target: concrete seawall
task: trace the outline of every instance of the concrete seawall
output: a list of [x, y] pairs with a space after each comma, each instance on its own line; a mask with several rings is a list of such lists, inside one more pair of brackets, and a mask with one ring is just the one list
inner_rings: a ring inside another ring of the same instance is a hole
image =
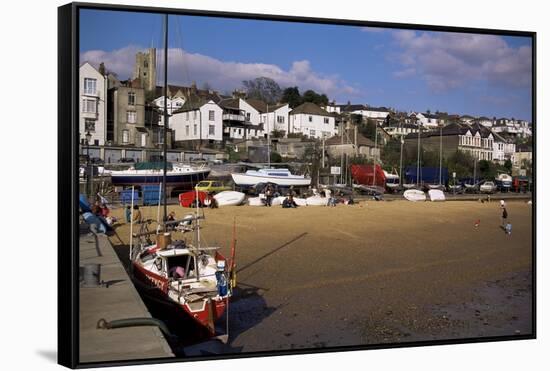
[[[101, 272], [100, 279], [107, 284], [96, 287], [81, 287], [79, 300], [80, 306], [80, 362], [96, 362], [174, 357], [171, 349], [161, 331], [156, 327], [133, 327], [114, 329], [97, 329], [97, 324], [100, 319], [110, 321], [120, 319], [142, 317], [151, 317], [107, 237], [103, 235], [97, 235], [97, 247], [95, 236], [83, 233], [80, 238], [80, 266], [87, 264], [101, 264]], [[98, 255], [98, 248], [101, 255]]]

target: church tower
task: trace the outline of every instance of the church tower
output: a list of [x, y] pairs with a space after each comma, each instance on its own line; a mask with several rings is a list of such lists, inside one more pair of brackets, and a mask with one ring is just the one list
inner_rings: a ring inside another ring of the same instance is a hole
[[156, 48], [149, 48], [147, 52], [138, 52], [136, 55], [136, 60], [133, 79], [139, 79], [141, 82], [141, 87], [145, 89], [148, 92], [153, 91], [156, 87]]

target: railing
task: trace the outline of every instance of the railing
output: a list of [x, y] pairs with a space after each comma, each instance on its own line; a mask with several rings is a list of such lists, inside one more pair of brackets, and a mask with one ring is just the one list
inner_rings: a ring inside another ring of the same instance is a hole
[[237, 121], [245, 121], [245, 117], [244, 115], [234, 114], [223, 114], [222, 116], [222, 120]]

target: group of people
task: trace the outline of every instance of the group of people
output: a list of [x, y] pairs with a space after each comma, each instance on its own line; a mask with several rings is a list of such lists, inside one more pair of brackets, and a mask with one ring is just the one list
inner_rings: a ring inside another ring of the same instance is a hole
[[105, 203], [100, 201], [101, 200], [96, 200], [92, 206], [91, 209], [92, 214], [93, 214], [98, 217], [101, 217], [108, 225], [112, 225], [116, 222], [116, 218], [110, 215], [110, 211], [106, 204]]
[[142, 223], [142, 215], [138, 205], [134, 205], [133, 208], [133, 212], [132, 214], [132, 209], [130, 205], [129, 204], [126, 208], [125, 213], [126, 222], [129, 223], [131, 222], [136, 223]]

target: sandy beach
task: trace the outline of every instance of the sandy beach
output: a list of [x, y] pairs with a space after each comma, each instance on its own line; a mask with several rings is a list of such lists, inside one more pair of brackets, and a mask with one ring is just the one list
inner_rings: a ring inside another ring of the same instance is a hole
[[[508, 201], [509, 220], [514, 228], [508, 237], [500, 227], [500, 211], [498, 202], [484, 203], [472, 201], [411, 203], [407, 201], [369, 202], [351, 206], [323, 207], [303, 207], [291, 209], [243, 206], [204, 210], [203, 244], [222, 246], [221, 252], [228, 257], [234, 219], [237, 231], [237, 278], [239, 287], [230, 307], [230, 352], [271, 350], [388, 343], [428, 340], [527, 334], [531, 333], [531, 299], [532, 207], [524, 201]], [[121, 224], [116, 230], [119, 237], [110, 237], [117, 250], [123, 251], [128, 243], [129, 225]], [[157, 207], [141, 207], [144, 217], [156, 219]], [[194, 211], [180, 206], [169, 206], [180, 218]], [[112, 213], [123, 221], [123, 209], [115, 209]]]

